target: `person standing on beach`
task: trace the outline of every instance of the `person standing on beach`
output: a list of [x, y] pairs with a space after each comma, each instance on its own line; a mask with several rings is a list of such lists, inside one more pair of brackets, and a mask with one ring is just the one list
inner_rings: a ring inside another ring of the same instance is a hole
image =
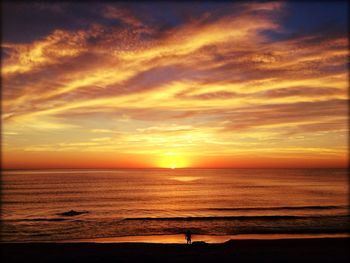
[[186, 235], [185, 233], [185, 238], [187, 242], [187, 244], [191, 244], [192, 243], [191, 239], [191, 235], [192, 235], [190, 230], [187, 230]]

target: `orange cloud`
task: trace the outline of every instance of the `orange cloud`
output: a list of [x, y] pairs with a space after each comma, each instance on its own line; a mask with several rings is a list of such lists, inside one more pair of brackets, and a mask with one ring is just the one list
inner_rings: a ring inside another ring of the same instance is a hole
[[[57, 160], [68, 160], [70, 155], [76, 162], [66, 161], [67, 166], [81, 167], [93, 160], [94, 152], [103, 154], [106, 161], [95, 159], [96, 166], [120, 167], [131, 166], [157, 166], [162, 159], [167, 164], [173, 162], [165, 158], [169, 152], [176, 153], [179, 163], [195, 166], [215, 167], [224, 166], [279, 166], [307, 166], [308, 159], [311, 166], [346, 165], [348, 122], [348, 75], [347, 71], [348, 45], [347, 37], [335, 34], [326, 36], [319, 33], [279, 40], [269, 36], [266, 32], [284, 32], [278, 18], [284, 13], [284, 3], [242, 4], [236, 13], [217, 16], [214, 12], [201, 14], [174, 27], [163, 28], [149, 25], [125, 7], [106, 5], [100, 11], [103, 18], [119, 23], [104, 24], [92, 23], [88, 28], [76, 30], [55, 30], [43, 38], [27, 43], [2, 43], [8, 54], [3, 63], [2, 73], [3, 85], [3, 150], [5, 167], [31, 167], [40, 166], [38, 159], [25, 157], [49, 154], [53, 156], [46, 166], [62, 165]], [[131, 156], [143, 156], [140, 162], [126, 161]], [[254, 161], [250, 157], [254, 152], [258, 158]], [[119, 156], [116, 161], [113, 156]], [[265, 165], [261, 160], [267, 160]]]

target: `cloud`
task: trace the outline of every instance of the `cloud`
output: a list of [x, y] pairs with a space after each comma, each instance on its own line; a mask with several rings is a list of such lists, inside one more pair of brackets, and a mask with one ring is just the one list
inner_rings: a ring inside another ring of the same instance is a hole
[[341, 89], [329, 87], [311, 87], [305, 86], [307, 87], [300, 86], [302, 87], [291, 87], [280, 89], [274, 89], [270, 90], [262, 91], [255, 95], [269, 98], [290, 97], [298, 96], [307, 97], [319, 97], [324, 96], [341, 95], [346, 96], [344, 89]]
[[[242, 108], [227, 112], [223, 114], [224, 118], [230, 120], [230, 124], [226, 126], [226, 129], [232, 130], [243, 129], [260, 126], [281, 125], [289, 124], [293, 126], [299, 123], [307, 123], [309, 122], [313, 124], [316, 120], [331, 120], [336, 118], [338, 120], [339, 124], [346, 123], [347, 115], [347, 108], [348, 100], [332, 100], [328, 101], [302, 102], [283, 104], [268, 104], [259, 106]], [[320, 129], [325, 128], [320, 125]]]
[[189, 131], [194, 128], [193, 127], [189, 125], [172, 125], [168, 126], [154, 126], [145, 128], [141, 128], [137, 130], [143, 133], [147, 133], [170, 132], [174, 132], [176, 133], [181, 132], [185, 132]]
[[103, 12], [103, 16], [109, 19], [116, 19], [120, 20], [124, 23], [128, 25], [130, 25], [134, 27], [142, 27], [143, 25], [141, 21], [136, 18], [136, 17], [131, 15], [129, 11], [126, 9], [119, 8], [111, 5], [107, 5], [106, 7], [105, 5]]
[[111, 137], [100, 137], [98, 138], [93, 138], [92, 141], [97, 142], [102, 142], [111, 141]]
[[[3, 122], [6, 130], [30, 137], [38, 131], [50, 132], [51, 143], [45, 145], [37, 139], [37, 146], [27, 142], [22, 148], [47, 150], [57, 147], [72, 149], [117, 149], [122, 152], [165, 152], [174, 147], [189, 152], [236, 152], [230, 147], [267, 149], [278, 143], [285, 143], [285, 136], [301, 136], [303, 142], [310, 140], [305, 147], [322, 148], [326, 139], [337, 145], [344, 143], [343, 136], [346, 132], [348, 105], [348, 39], [343, 33], [325, 34], [321, 32], [293, 35], [282, 38], [271, 37], [271, 32], [278, 34], [287, 34], [281, 19], [287, 10], [284, 3], [268, 2], [213, 5], [212, 9], [203, 11], [201, 6], [192, 11], [181, 4], [173, 4], [172, 18], [165, 18], [160, 14], [135, 12], [150, 9], [142, 5], [126, 5], [98, 4], [94, 10], [83, 7], [84, 19], [78, 27], [56, 27], [37, 39], [19, 42], [7, 40], [1, 46], [6, 50], [2, 68], [3, 90]], [[61, 16], [71, 5], [57, 5], [50, 8], [42, 5], [35, 8]], [[82, 135], [82, 141], [73, 142], [61, 141], [64, 136]], [[313, 132], [323, 136], [330, 136], [320, 132], [335, 133], [335, 137], [311, 138]], [[93, 137], [97, 134], [113, 134], [119, 137]], [[19, 145], [18, 141], [8, 138], [7, 145]], [[165, 22], [157, 26], [155, 18]]]
[[114, 131], [113, 130], [103, 129], [92, 129], [91, 132], [96, 133], [114, 133]]

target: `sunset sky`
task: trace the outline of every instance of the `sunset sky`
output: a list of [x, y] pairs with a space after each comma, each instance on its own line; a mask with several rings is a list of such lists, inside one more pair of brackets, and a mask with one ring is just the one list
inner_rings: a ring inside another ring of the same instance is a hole
[[18, 2], [3, 2], [2, 27], [2, 160], [4, 168], [13, 169], [40, 168], [116, 168], [159, 167], [166, 168], [199, 167], [344, 167], [348, 164], [348, 63], [347, 2], [255, 2], [222, 3], [206, 2], [180, 3], [142, 2], [133, 4], [107, 2], [70, 3]]

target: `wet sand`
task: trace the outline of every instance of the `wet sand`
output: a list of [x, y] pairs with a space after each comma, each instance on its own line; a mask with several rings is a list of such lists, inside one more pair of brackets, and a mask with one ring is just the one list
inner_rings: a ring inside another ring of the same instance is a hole
[[[330, 234], [323, 233], [317, 234], [313, 233], [311, 234], [306, 233], [302, 234], [249, 234], [227, 235], [208, 235], [192, 234], [192, 242], [203, 241], [210, 244], [217, 243], [224, 243], [230, 240], [260, 240], [283, 239], [292, 239], [315, 238], [329, 238], [350, 237], [348, 233], [328, 233]], [[185, 238], [184, 234], [174, 234], [172, 235], [159, 235], [137, 236], [110, 237], [106, 238], [83, 239], [69, 240], [63, 240], [59, 243], [125, 243], [148, 243], [171, 244], [182, 244], [185, 242]]]
[[26, 243], [1, 243], [1, 258], [2, 262], [116, 262], [211, 262], [318, 262], [349, 262], [350, 258], [350, 254], [348, 250], [350, 246], [350, 238], [306, 238], [302, 239], [249, 240], [231, 240], [224, 243], [212, 244], [196, 241], [192, 245], [180, 244], [136, 243]]

